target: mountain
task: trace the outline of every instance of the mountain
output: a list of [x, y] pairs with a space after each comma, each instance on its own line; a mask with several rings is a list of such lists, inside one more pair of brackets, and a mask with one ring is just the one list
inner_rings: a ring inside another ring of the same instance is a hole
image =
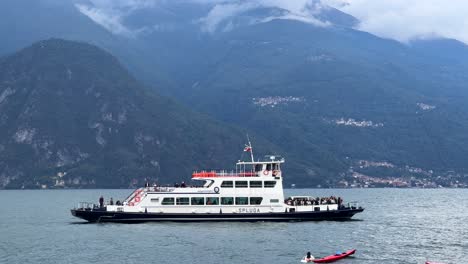
[[[156, 44], [166, 58], [165, 71], [176, 84], [172, 86], [163, 86], [160, 91], [200, 111], [214, 116], [220, 120], [250, 129], [274, 142], [287, 151], [287, 156], [304, 164], [305, 170], [293, 176], [299, 183], [313, 179], [336, 179], [349, 172], [367, 173], [373, 176], [424, 176], [413, 171], [432, 171], [434, 177], [453, 170], [462, 175], [468, 168], [464, 158], [468, 153], [467, 121], [468, 110], [464, 102], [468, 95], [465, 87], [468, 51], [466, 45], [454, 40], [435, 40], [417, 41], [407, 45], [352, 29], [357, 20], [335, 9], [311, 10], [315, 18], [330, 24], [325, 26], [299, 19], [286, 19], [287, 10], [261, 7], [250, 8], [246, 5], [240, 11], [208, 27], [212, 32], [203, 34], [197, 26], [175, 27], [168, 31], [154, 31], [140, 38]], [[394, 169], [390, 171], [359, 169], [362, 160], [382, 164], [391, 163]], [[198, 13], [201, 31], [205, 30], [209, 15]], [[164, 17], [162, 21], [182, 21], [178, 18]], [[126, 20], [131, 24], [133, 16], [129, 15]]]
[[[0, 9], [5, 15], [0, 24], [0, 35], [14, 35], [14, 41], [0, 45], [0, 52], [6, 53], [36, 40], [41, 36], [51, 36], [90, 42], [116, 55], [135, 77], [162, 95], [167, 96], [191, 109], [259, 136], [267, 141], [287, 158], [290, 177], [287, 182], [302, 186], [333, 185], [342, 179], [352, 180], [357, 175], [385, 178], [404, 176], [408, 178], [434, 178], [456, 175], [457, 180], [468, 180], [464, 175], [468, 169], [464, 158], [468, 153], [468, 109], [465, 103], [468, 96], [466, 88], [468, 64], [468, 47], [459, 41], [444, 39], [422, 40], [404, 44], [354, 29], [359, 22], [356, 18], [315, 1], [300, 10], [266, 4], [270, 1], [117, 1], [72, 1], [38, 0], [35, 9], [26, 9], [26, 2], [7, 2], [8, 9]], [[29, 19], [24, 19], [15, 30], [12, 26], [20, 12], [27, 12]], [[38, 15], [47, 11], [48, 19], [38, 19]], [[70, 18], [63, 20], [64, 13]]]
[[[139, 73], [139, 79], [145, 79], [141, 76], [151, 76], [151, 83], [153, 86], [166, 85], [171, 82], [166, 78], [163, 70], [158, 70], [160, 67], [159, 63], [161, 60], [158, 56], [148, 52], [148, 47], [135, 38], [114, 34], [95, 22], [85, 15], [77, 8], [77, 4], [84, 1], [66, 0], [37, 0], [33, 1], [27, 0], [5, 0], [0, 5], [0, 34], [9, 39], [0, 44], [0, 56], [5, 56], [31, 45], [38, 41], [51, 38], [58, 38], [89, 43], [97, 46], [113, 54], [117, 54], [119, 59], [122, 61], [132, 74]], [[147, 69], [151, 69], [150, 73]]]
[[[115, 57], [92, 45], [55, 39], [39, 42], [1, 60], [0, 71], [0, 188], [33, 188], [43, 185], [53, 186], [98, 187], [125, 187], [143, 183], [147, 180], [168, 183], [187, 179], [193, 170], [208, 168], [232, 167], [245, 141], [245, 134], [238, 129], [216, 122], [205, 116], [192, 112], [173, 101], [150, 91], [133, 78]], [[263, 144], [258, 150], [264, 149], [267, 144]]]
[[[440, 65], [437, 61], [426, 59], [420, 50], [411, 54], [416, 47], [406, 47], [397, 43], [388, 42], [360, 32], [324, 29], [289, 21], [277, 21], [224, 34], [223, 43], [229, 43], [230, 49], [204, 78], [193, 79], [192, 85], [186, 85], [180, 92], [192, 91], [193, 97], [182, 97], [173, 90], [166, 94], [172, 94], [203, 112], [210, 113], [226, 122], [243, 125], [279, 144], [284, 148], [293, 150], [288, 157], [300, 160], [309, 165], [308, 175], [318, 175], [330, 179], [342, 178], [342, 174], [360, 173], [380, 177], [396, 176], [427, 177], [414, 171], [432, 171], [431, 177], [440, 176], [451, 170], [463, 175], [467, 170], [465, 158], [468, 153], [467, 120], [467, 109], [464, 103], [468, 94], [462, 85], [466, 82], [466, 63]], [[361, 169], [359, 163], [363, 160], [382, 164], [387, 161], [397, 168], [389, 171]], [[229, 98], [230, 107], [215, 98]], [[281, 37], [270, 37], [273, 31], [282, 32]]]

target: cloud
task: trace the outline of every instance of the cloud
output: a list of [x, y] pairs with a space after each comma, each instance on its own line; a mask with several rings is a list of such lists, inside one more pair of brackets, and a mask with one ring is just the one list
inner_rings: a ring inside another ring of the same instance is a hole
[[468, 0], [452, 0], [448, 1], [434, 0], [326, 0], [321, 0], [327, 4], [333, 6], [344, 12], [354, 16], [361, 21], [357, 29], [377, 35], [381, 37], [394, 39], [403, 42], [408, 42], [415, 39], [440, 37], [457, 39], [468, 44], [468, 7]]
[[[154, 25], [148, 25], [144, 28], [134, 29], [130, 28], [124, 24], [125, 18], [137, 10], [147, 8], [153, 8], [161, 4], [168, 6], [174, 3], [186, 3], [206, 6], [210, 12], [200, 15], [196, 21], [204, 32], [217, 32], [219, 25], [224, 25], [224, 32], [237, 26], [231, 21], [234, 17], [258, 8], [279, 8], [286, 12], [266, 17], [257, 18], [253, 23], [260, 23], [278, 19], [284, 19], [295, 20], [319, 26], [327, 26], [331, 24], [327, 21], [320, 20], [318, 15], [330, 5], [357, 18], [362, 22], [357, 26], [358, 30], [366, 31], [381, 37], [394, 39], [403, 42], [409, 42], [414, 39], [443, 37], [456, 39], [468, 43], [468, 4], [468, 0], [452, 0], [448, 1], [434, 0], [285, 0], [70, 0], [74, 1], [81, 1], [75, 6], [85, 15], [111, 32], [116, 34], [134, 37], [143, 32], [154, 31]], [[54, 0], [41, 0], [45, 1], [56, 1]]]
[[162, 2], [163, 1], [153, 0], [87, 0], [95, 7], [101, 9], [127, 9], [130, 11], [145, 8], [154, 7], [158, 2]]
[[109, 31], [115, 34], [120, 35], [124, 35], [130, 37], [134, 36], [133, 32], [122, 24], [122, 14], [116, 11], [106, 11], [106, 9], [102, 9], [90, 6], [87, 6], [83, 4], [75, 4], [76, 8], [82, 13], [88, 17], [96, 23], [100, 25]]
[[[317, 0], [296, 0], [292, 1], [286, 0], [251, 0], [249, 1], [217, 1], [217, 3], [210, 11], [207, 15], [199, 20], [202, 26], [202, 30], [208, 32], [215, 32], [221, 22], [226, 21], [235, 16], [257, 8], [278, 8], [283, 10], [286, 12], [279, 15], [271, 16], [257, 20], [256, 23], [263, 23], [278, 19], [294, 20], [323, 27], [331, 24], [327, 21], [322, 21], [314, 16], [318, 15], [326, 6], [321, 4], [321, 2]], [[232, 23], [228, 24], [229, 28], [232, 28]], [[208, 0], [201, 0], [206, 3]]]
[[135, 37], [138, 33], [143, 32], [148, 28], [131, 29], [124, 25], [123, 21], [125, 17], [131, 14], [135, 11], [141, 9], [154, 7], [160, 0], [91, 0], [87, 0], [87, 2], [79, 2], [75, 3], [75, 6], [80, 12], [88, 17], [95, 22], [114, 34], [121, 35], [128, 37]]
[[195, 22], [199, 24], [203, 32], [215, 32], [220, 24], [226, 21], [225, 31], [234, 28], [235, 26], [230, 19], [241, 14], [257, 8], [278, 8], [286, 12], [274, 16], [258, 18], [253, 23], [262, 23], [271, 21], [277, 19], [282, 19], [295, 20], [319, 26], [327, 26], [331, 24], [326, 21], [322, 21], [315, 17], [325, 6], [321, 4], [319, 0], [71, 0], [74, 1], [82, 1], [74, 5], [79, 11], [114, 34], [124, 35], [131, 37], [136, 37], [138, 33], [151, 31], [154, 25], [147, 25], [147, 27], [138, 29], [131, 29], [123, 23], [125, 18], [130, 15], [136, 10], [148, 8], [153, 8], [159, 5], [170, 5], [174, 3], [186, 3], [198, 5], [206, 5], [210, 11], [206, 14], [200, 14], [200, 16]]
[[259, 7], [258, 4], [251, 2], [245, 3], [224, 3], [215, 5], [209, 12], [206, 17], [201, 18], [199, 21], [202, 26], [202, 30], [206, 32], [214, 32], [217, 28], [220, 23], [232, 17], [242, 13]]
[[287, 14], [285, 15], [268, 17], [260, 21], [263, 22], [269, 22], [273, 20], [294, 20], [322, 27], [324, 27], [332, 25], [330, 22], [326, 21], [322, 21], [312, 16], [303, 16], [295, 14]]

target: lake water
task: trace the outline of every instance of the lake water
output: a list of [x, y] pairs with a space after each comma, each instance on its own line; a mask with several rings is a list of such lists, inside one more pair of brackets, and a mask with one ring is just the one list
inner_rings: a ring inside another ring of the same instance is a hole
[[287, 195], [342, 196], [347, 201], [357, 201], [366, 208], [365, 212], [355, 216], [356, 221], [342, 222], [301, 222], [279, 223], [260, 222], [256, 223], [172, 223], [120, 224], [84, 224], [78, 219], [71, 216], [69, 209], [81, 201], [96, 201], [101, 194], [107, 199], [111, 197], [115, 200], [125, 198], [132, 190], [54, 190], [0, 191], [2, 206], [0, 213], [0, 263], [110, 263], [243, 263], [298, 263], [308, 250], [315, 256], [329, 255], [339, 250], [357, 248], [356, 256], [336, 262], [341, 264], [364, 263], [422, 263], [426, 260], [441, 261], [448, 263], [468, 263], [468, 190], [444, 189], [431, 190], [413, 189], [298, 189], [285, 191]]

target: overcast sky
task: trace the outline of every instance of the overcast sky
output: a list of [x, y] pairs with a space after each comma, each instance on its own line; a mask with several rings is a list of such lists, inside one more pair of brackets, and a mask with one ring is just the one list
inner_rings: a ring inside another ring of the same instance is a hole
[[322, 0], [329, 4], [336, 7], [345, 12], [354, 16], [359, 19], [361, 23], [358, 28], [364, 31], [370, 32], [382, 37], [391, 38], [404, 42], [416, 38], [427, 38], [438, 36], [457, 39], [468, 44], [468, 0], [360, 0]]
[[[411, 39], [440, 37], [453, 38], [468, 43], [468, 0], [333, 0], [322, 0], [322, 2], [339, 9], [358, 18], [361, 22], [356, 29], [369, 32], [382, 37], [395, 39], [402, 42], [407, 42]], [[321, 26], [326, 26], [328, 22], [316, 20], [314, 13], [305, 11], [317, 6], [318, 0], [251, 0], [247, 1], [231, 0], [170, 0], [174, 1], [182, 1], [203, 4], [209, 3], [214, 5], [210, 12], [199, 20], [202, 30], [212, 32], [216, 30], [217, 25], [225, 19], [260, 6], [265, 7], [279, 7], [290, 11], [289, 16], [277, 17], [281, 19], [293, 19]], [[131, 35], [133, 32], [127, 28], [121, 22], [123, 17], [133, 10], [141, 8], [149, 8], [163, 1], [167, 4], [169, 0], [88, 0], [94, 3], [94, 6], [81, 4], [76, 6], [85, 14], [114, 33]]]

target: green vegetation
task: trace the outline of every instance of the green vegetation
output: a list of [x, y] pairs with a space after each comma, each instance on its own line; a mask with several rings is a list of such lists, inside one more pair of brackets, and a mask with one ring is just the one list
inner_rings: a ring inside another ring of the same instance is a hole
[[[88, 45], [69, 42], [64, 51], [48, 46], [45, 50], [36, 45], [4, 59], [0, 70], [0, 95], [6, 95], [0, 104], [0, 186], [36, 186], [44, 176], [55, 179], [58, 172], [67, 172], [67, 184], [82, 181], [75, 186], [127, 186], [148, 177], [170, 183], [187, 177], [192, 169], [230, 166], [237, 158], [246, 133], [253, 135], [257, 154], [279, 153], [286, 158], [286, 181], [301, 186], [327, 186], [343, 177], [361, 160], [393, 163], [397, 168], [364, 169], [355, 171], [377, 177], [407, 176], [406, 166], [434, 171], [434, 175], [456, 175], [467, 180], [468, 132], [467, 82], [468, 46], [454, 40], [424, 40], [403, 44], [352, 29], [357, 19], [333, 9], [320, 14], [334, 26], [320, 27], [289, 20], [275, 20], [265, 23], [252, 23], [282, 10], [254, 9], [225, 20], [214, 33], [201, 32], [198, 22], [211, 8], [170, 1], [144, 11], [128, 15], [123, 22], [130, 30], [157, 25], [171, 25], [163, 30], [149, 30], [130, 38], [109, 32], [82, 14], [69, 1], [8, 1], [1, 10], [0, 34], [9, 38], [0, 45], [0, 54], [11, 53], [38, 40], [56, 37], [92, 43], [114, 54], [136, 78], [152, 89], [145, 89], [120, 66], [115, 58]], [[125, 123], [119, 124], [119, 116], [125, 116]], [[231, 30], [222, 30], [232, 24]], [[71, 81], [67, 69], [71, 70]]]
[[91, 45], [54, 39], [39, 42], [3, 60], [0, 65], [0, 179], [4, 188], [36, 188], [42, 185], [52, 186], [99, 187], [127, 187], [131, 185], [143, 184], [145, 180], [169, 183], [189, 178], [193, 169], [231, 167], [237, 159], [245, 141], [245, 133], [228, 125], [216, 122], [208, 117], [192, 112], [169, 99], [159, 96], [143, 87], [123, 68], [113, 56]]

